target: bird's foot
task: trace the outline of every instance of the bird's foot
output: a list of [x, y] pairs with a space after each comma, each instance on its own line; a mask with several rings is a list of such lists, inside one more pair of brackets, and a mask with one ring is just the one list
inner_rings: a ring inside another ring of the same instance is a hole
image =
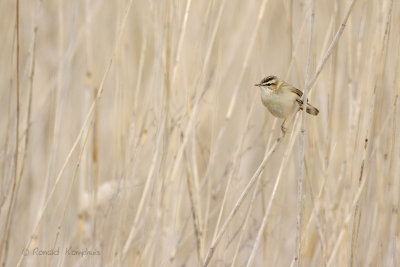
[[281, 130], [284, 136], [286, 134], [287, 128], [285, 128], [285, 127], [282, 123], [281, 128]]

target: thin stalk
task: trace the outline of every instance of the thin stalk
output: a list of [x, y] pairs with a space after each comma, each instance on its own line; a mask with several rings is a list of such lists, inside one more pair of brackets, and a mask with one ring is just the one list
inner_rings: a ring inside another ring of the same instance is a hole
[[15, 9], [16, 15], [16, 20], [15, 24], [16, 30], [16, 125], [15, 142], [14, 165], [14, 174], [13, 183], [9, 205], [4, 226], [3, 237], [0, 247], [0, 253], [2, 259], [2, 265], [5, 266], [7, 262], [8, 251], [10, 230], [9, 228], [12, 220], [15, 201], [17, 184], [18, 174], [18, 167], [19, 139], [19, 132], [20, 110], [20, 47], [20, 17], [19, 8], [20, 10], [19, 0], [17, 0]]
[[[309, 88], [305, 87], [303, 94], [302, 100], [304, 104], [301, 116], [301, 131], [299, 143], [300, 159], [299, 164], [299, 168], [297, 180], [297, 205], [296, 228], [296, 234], [295, 267], [300, 266], [301, 262], [301, 251], [302, 229], [302, 213], [303, 205], [302, 207], [303, 185], [303, 172], [304, 168], [305, 146], [305, 127], [306, 107], [308, 100], [307, 96]], [[305, 86], [308, 82], [310, 72], [311, 64], [312, 48], [313, 34], [315, 11], [315, 0], [311, 0], [310, 27], [308, 49], [308, 57], [306, 71]]]

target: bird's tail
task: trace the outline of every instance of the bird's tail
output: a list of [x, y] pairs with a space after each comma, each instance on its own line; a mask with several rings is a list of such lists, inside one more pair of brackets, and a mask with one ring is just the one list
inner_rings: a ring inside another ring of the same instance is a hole
[[[319, 111], [317, 108], [308, 103], [307, 102], [306, 111], [306, 112], [310, 114], [315, 116], [318, 115]], [[302, 111], [303, 107], [302, 105], [300, 109], [301, 109]]]

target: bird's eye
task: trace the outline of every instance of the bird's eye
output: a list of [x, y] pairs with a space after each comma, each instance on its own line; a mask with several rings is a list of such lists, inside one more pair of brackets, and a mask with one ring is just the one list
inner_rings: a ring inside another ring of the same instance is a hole
[[268, 87], [272, 85], [272, 83], [267, 83], [266, 86]]

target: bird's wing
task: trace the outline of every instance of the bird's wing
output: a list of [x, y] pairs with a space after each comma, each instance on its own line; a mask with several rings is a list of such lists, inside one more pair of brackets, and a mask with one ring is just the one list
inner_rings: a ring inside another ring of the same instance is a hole
[[303, 93], [302, 91], [296, 88], [292, 87], [290, 88], [291, 92], [292, 92], [296, 94], [300, 97], [302, 97]]
[[296, 100], [299, 104], [301, 107], [303, 104], [303, 100], [302, 102], [301, 98], [303, 94], [302, 91], [296, 88], [292, 87], [291, 86], [290, 91], [296, 94], [297, 96], [298, 94], [298, 98], [296, 98]]
[[301, 107], [303, 104], [303, 102], [300, 98], [296, 98], [296, 100]]

